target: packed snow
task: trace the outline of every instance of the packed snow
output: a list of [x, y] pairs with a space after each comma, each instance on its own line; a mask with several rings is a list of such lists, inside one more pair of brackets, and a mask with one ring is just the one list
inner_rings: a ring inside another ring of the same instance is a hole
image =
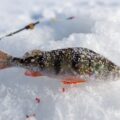
[[[72, 47], [83, 47], [88, 48], [97, 52], [103, 55], [115, 63], [115, 64], [120, 65], [120, 8], [120, 0], [59, 0], [61, 1], [53, 0], [5, 0], [0, 2], [0, 37], [8, 33], [18, 29], [30, 23], [44, 18], [46, 21], [40, 24], [33, 30], [24, 31], [11, 37], [6, 38], [0, 41], [0, 50], [4, 51], [13, 56], [21, 57], [26, 52], [34, 49], [49, 50], [61, 48]], [[62, 92], [62, 84], [56, 79], [45, 77], [32, 78], [24, 75], [25, 70], [20, 68], [10, 68], [8, 69], [0, 70], [0, 120], [120, 120], [120, 93], [119, 95], [120, 87], [120, 78], [114, 79], [100, 80], [98, 81], [95, 79], [87, 83], [79, 85], [73, 86], [67, 86], [67, 90], [64, 92]], [[75, 19], [69, 21], [63, 19], [71, 16], [75, 16]], [[51, 21], [51, 19], [56, 19], [56, 21]]]

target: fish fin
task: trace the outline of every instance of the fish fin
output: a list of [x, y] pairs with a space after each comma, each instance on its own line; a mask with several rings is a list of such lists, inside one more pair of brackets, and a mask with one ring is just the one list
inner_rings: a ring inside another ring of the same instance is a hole
[[26, 71], [25, 74], [26, 76], [35, 77], [43, 76], [43, 74], [39, 72], [33, 71]]
[[84, 83], [87, 81], [85, 80], [80, 78], [72, 77], [68, 77], [63, 80], [62, 81], [63, 84], [68, 85], [74, 85]]
[[7, 53], [0, 51], [0, 69], [2, 69], [10, 67], [10, 65], [9, 60], [11, 56], [10, 57]]

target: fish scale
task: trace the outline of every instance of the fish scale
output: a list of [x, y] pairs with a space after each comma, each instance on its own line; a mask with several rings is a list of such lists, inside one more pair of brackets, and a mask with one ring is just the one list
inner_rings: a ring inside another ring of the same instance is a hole
[[32, 70], [32, 68], [36, 68], [36, 70], [41, 71], [46, 71], [50, 73], [52, 72], [55, 74], [65, 74], [67, 73], [72, 75], [76, 74], [80, 75], [93, 74], [105, 74], [105, 75], [109, 73], [118, 73], [120, 70], [120, 68], [109, 60], [102, 56], [103, 55], [98, 54], [93, 51], [86, 48], [67, 48], [65, 49], [60, 49], [49, 51], [45, 51], [35, 50], [25, 54], [23, 58], [19, 59], [19, 58], [16, 59], [13, 57], [11, 62], [18, 65], [19, 67], [19, 65], [28, 69]]

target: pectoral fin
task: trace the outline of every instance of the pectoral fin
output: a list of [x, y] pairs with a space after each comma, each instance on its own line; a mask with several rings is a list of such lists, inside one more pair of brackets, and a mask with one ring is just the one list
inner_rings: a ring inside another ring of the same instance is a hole
[[73, 85], [78, 84], [85, 83], [87, 81], [85, 80], [80, 78], [72, 77], [68, 77], [63, 80], [62, 81], [63, 84], [68, 85], [75, 84]]
[[39, 72], [31, 71], [26, 71], [25, 74], [26, 76], [35, 77], [43, 76], [43, 74]]

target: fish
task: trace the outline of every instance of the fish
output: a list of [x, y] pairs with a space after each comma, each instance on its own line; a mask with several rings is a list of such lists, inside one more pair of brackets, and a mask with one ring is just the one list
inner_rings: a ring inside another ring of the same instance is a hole
[[24, 57], [14, 57], [2, 51], [0, 51], [0, 69], [3, 69], [11, 67], [17, 67], [26, 69], [25, 75], [31, 77], [49, 76], [52, 77], [60, 77], [63, 84], [77, 84], [84, 83], [86, 82], [86, 78], [91, 76], [100, 77], [107, 77], [111, 75], [117, 76], [115, 75], [120, 75], [120, 67], [118, 66], [110, 60], [103, 56], [98, 53], [94, 52], [94, 51], [87, 48], [77, 47], [73, 47], [75, 48], [67, 48], [59, 49], [48, 51], [44, 51], [38, 50], [38, 49], [27, 52], [22, 56]]

